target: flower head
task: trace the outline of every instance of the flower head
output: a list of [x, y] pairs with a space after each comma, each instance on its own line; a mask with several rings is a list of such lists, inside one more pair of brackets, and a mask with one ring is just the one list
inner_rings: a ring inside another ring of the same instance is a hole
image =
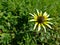
[[50, 16], [45, 12], [43, 14], [42, 11], [40, 13], [37, 9], [37, 14], [33, 13], [35, 14], [31, 14], [30, 12], [30, 15], [34, 16], [32, 17], [34, 18], [29, 21], [34, 21], [35, 23], [34, 29], [35, 31], [36, 27], [38, 27], [38, 31], [42, 30], [41, 29], [41, 25], [44, 29], [46, 33], [46, 27], [45, 26], [49, 27], [51, 29], [53, 28], [48, 24], [52, 24], [49, 20], [53, 19], [48, 17]]

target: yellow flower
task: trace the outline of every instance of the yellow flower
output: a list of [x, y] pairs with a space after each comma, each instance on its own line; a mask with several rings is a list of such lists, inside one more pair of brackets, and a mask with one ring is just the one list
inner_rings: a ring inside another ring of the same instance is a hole
[[45, 12], [42, 14], [42, 10], [40, 13], [37, 9], [37, 14], [33, 13], [35, 14], [31, 14], [31, 13], [29, 14], [33, 16], [33, 19], [29, 20], [30, 21], [34, 21], [35, 23], [34, 29], [35, 31], [36, 27], [38, 27], [38, 31], [42, 30], [41, 29], [41, 27], [43, 27], [45, 32], [46, 32], [46, 27], [45, 26], [49, 27], [51, 29], [53, 28], [48, 24], [52, 24], [49, 20], [53, 19], [48, 17], [50, 16]]

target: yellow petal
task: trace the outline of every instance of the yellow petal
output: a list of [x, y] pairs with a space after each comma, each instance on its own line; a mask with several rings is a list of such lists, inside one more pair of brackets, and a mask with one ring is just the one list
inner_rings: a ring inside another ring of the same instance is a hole
[[47, 14], [48, 13], [44, 12], [43, 16], [47, 16]]
[[37, 21], [36, 20], [32, 19], [30, 20], [29, 21], [29, 22], [33, 21]]
[[49, 18], [46, 16], [44, 16], [45, 21], [47, 19]]
[[51, 24], [52, 24], [54, 23], [48, 22], [46, 23]]
[[44, 29], [45, 33], [46, 31], [46, 29], [44, 25], [42, 24], [41, 24]]
[[30, 15], [34, 17], [35, 16], [31, 13], [29, 13]]
[[51, 29], [53, 28], [48, 24], [44, 24], [47, 26]]
[[42, 16], [42, 11], [41, 11], [38, 16]]
[[36, 22], [34, 26], [34, 30], [35, 30], [38, 23]]
[[50, 15], [47, 15], [48, 18]]
[[37, 11], [38, 16], [39, 15], [39, 11], [40, 10], [36, 9]]
[[40, 23], [39, 25], [38, 23], [38, 31], [40, 31], [41, 27]]
[[45, 19], [48, 20], [52, 20], [52, 18], [47, 18], [49, 19]]
[[37, 16], [34, 12], [34, 19], [37, 20]]

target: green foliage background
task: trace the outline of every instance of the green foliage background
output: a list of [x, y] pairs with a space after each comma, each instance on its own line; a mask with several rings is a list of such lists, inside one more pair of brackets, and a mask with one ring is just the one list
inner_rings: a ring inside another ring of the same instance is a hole
[[[60, 45], [60, 0], [0, 0], [0, 45]], [[50, 13], [50, 17], [54, 19], [51, 21], [54, 25], [52, 25], [52, 28], [54, 29], [51, 29], [47, 28], [47, 31], [46, 34], [42, 28], [41, 30], [38, 34], [36, 31], [31, 31], [33, 30], [34, 22], [27, 22], [31, 19], [31, 15], [30, 17], [29, 13], [35, 13], [36, 12], [36, 8], [37, 9], [44, 12], [46, 11], [49, 15]]]

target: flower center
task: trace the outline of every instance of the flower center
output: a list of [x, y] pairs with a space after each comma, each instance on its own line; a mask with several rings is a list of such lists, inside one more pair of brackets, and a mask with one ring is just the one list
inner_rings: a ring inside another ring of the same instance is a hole
[[38, 16], [37, 21], [39, 23], [43, 23], [44, 21], [44, 17], [42, 16]]

